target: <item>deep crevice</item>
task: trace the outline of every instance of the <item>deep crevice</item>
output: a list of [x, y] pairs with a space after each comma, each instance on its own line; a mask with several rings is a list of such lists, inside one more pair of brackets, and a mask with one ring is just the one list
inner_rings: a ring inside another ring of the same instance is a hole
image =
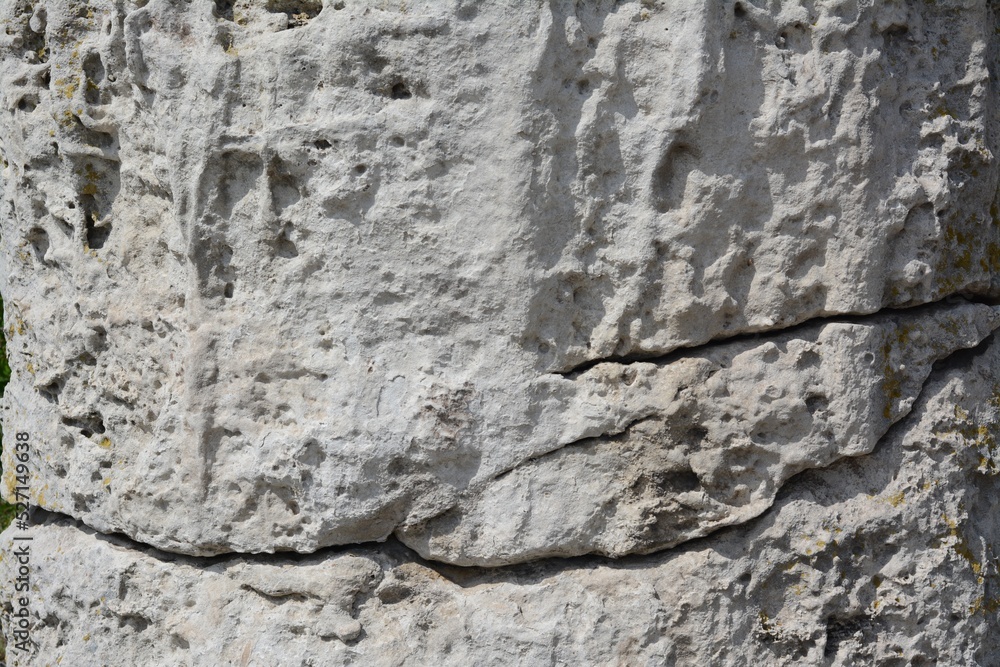
[[552, 370], [551, 374], [560, 375], [570, 379], [575, 379], [588, 370], [600, 364], [607, 363], [628, 364], [645, 362], [665, 365], [687, 356], [725, 344], [734, 344], [746, 341], [754, 341], [777, 335], [792, 333], [811, 327], [834, 323], [862, 323], [874, 317], [908, 314], [925, 310], [932, 310], [943, 304], [961, 302], [995, 306], [1000, 305], [1000, 298], [976, 294], [955, 293], [935, 301], [902, 308], [885, 308], [869, 313], [848, 313], [817, 316], [788, 326], [766, 329], [710, 339], [702, 343], [674, 348], [667, 351], [636, 352], [625, 355], [613, 355], [581, 362], [565, 370]]
[[[910, 417], [918, 411], [927, 387], [944, 372], [969, 366], [976, 357], [984, 354], [997, 337], [992, 332], [973, 348], [958, 349], [937, 361], [915, 395], [912, 409], [888, 428], [869, 453], [857, 457], [843, 457], [825, 466], [803, 470], [783, 483], [770, 507], [760, 514], [741, 523], [722, 527], [674, 546], [648, 553], [630, 554], [616, 558], [594, 554], [566, 557], [556, 556], [496, 567], [454, 565], [426, 559], [391, 534], [384, 540], [323, 547], [312, 552], [279, 551], [271, 553], [229, 552], [212, 556], [196, 556], [165, 551], [120, 533], [102, 533], [91, 528], [83, 521], [66, 514], [37, 507], [30, 507], [30, 522], [37, 526], [55, 524], [74, 527], [99, 540], [108, 542], [119, 548], [134, 550], [163, 562], [178, 562], [201, 568], [232, 562], [292, 564], [325, 559], [332, 556], [353, 554], [374, 559], [386, 568], [410, 561], [432, 570], [453, 584], [463, 587], [482, 584], [484, 577], [493, 582], [535, 583], [564, 572], [609, 567], [624, 569], [639, 568], [664, 563], [688, 551], [704, 548], [708, 540], [717, 540], [728, 532], [752, 529], [755, 523], [768, 520], [783, 501], [800, 491], [809, 478], [856, 464], [857, 459], [870, 457], [879, 452], [898, 430], [908, 428]], [[617, 435], [652, 417], [648, 416], [629, 422]], [[63, 419], [68, 425], [81, 426], [82, 420]], [[907, 311], [913, 309], [886, 309], [878, 313]], [[927, 309], [941, 302], [920, 306]], [[596, 439], [590, 436], [577, 442]], [[828, 318], [842, 322], [844, 318]], [[544, 454], [527, 460], [540, 459]]]
[[[619, 429], [606, 432], [599, 435], [585, 437], [569, 442], [549, 451], [535, 455], [522, 461], [492, 477], [489, 481], [494, 482], [499, 480], [516, 470], [565, 449], [586, 444], [593, 441], [603, 441], [622, 437], [629, 433], [635, 426], [648, 421], [662, 419], [662, 415], [646, 415], [632, 419]], [[437, 517], [428, 517], [429, 520]], [[445, 514], [450, 508], [441, 514]]]

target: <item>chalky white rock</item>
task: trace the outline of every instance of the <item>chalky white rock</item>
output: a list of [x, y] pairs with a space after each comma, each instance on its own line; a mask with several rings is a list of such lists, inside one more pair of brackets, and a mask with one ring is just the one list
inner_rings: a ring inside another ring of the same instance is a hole
[[[30, 501], [57, 517], [38, 529], [38, 546], [112, 559], [85, 582], [79, 560], [39, 556], [38, 656], [107, 664], [321, 664], [330, 645], [341, 662], [493, 664], [712, 664], [889, 661], [988, 664], [992, 656], [968, 647], [987, 632], [993, 584], [959, 583], [957, 608], [908, 584], [953, 575], [972, 557], [984, 580], [995, 569], [986, 509], [968, 504], [993, 467], [990, 390], [1000, 257], [997, 7], [984, 0], [888, 1], [444, 0], [0, 0], [0, 286], [12, 376], [3, 399], [3, 496], [15, 499], [14, 434], [31, 433]], [[618, 612], [603, 636], [590, 595], [622, 611], [641, 586], [644, 630]], [[168, 592], [159, 611], [140, 621], [129, 605], [150, 603], [156, 584], [205, 590], [202, 598]], [[849, 494], [827, 504], [792, 501], [819, 478]], [[85, 651], [105, 623], [75, 612], [104, 597], [117, 629]], [[870, 499], [891, 490], [908, 498], [921, 488], [933, 498], [896, 513]], [[225, 598], [240, 609], [215, 640], [186, 615], [226, 616]], [[478, 569], [497, 565], [555, 574], [529, 585]], [[836, 524], [872, 562], [827, 550]], [[940, 460], [954, 428], [978, 454]], [[922, 398], [946, 376], [954, 384], [954, 406]], [[434, 567], [458, 581], [489, 582], [486, 591], [459, 591], [435, 579]], [[526, 623], [533, 635], [506, 654], [501, 636]], [[929, 612], [891, 615], [886, 590]], [[914, 433], [930, 459], [910, 460], [901, 432]], [[276, 622], [257, 646], [240, 630]], [[600, 563], [599, 583], [587, 582], [579, 563]], [[961, 640], [945, 650], [947, 613]], [[827, 596], [796, 602], [796, 586]], [[909, 487], [889, 474], [906, 461]], [[769, 568], [794, 558], [795, 575]], [[834, 575], [849, 559], [850, 585]], [[731, 602], [753, 588], [754, 605]], [[407, 631], [432, 644], [412, 647]]]

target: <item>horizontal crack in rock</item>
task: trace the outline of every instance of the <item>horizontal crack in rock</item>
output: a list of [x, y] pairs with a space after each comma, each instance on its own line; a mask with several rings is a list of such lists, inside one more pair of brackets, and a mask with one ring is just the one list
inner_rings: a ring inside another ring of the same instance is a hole
[[998, 325], [998, 313], [990, 306], [956, 298], [912, 309], [888, 310], [865, 317], [826, 319], [763, 336], [707, 346], [624, 370], [610, 363], [574, 377], [583, 395], [581, 405], [611, 403], [619, 415], [634, 415], [624, 425], [600, 436], [577, 439], [526, 460], [468, 488], [449, 508], [428, 520], [398, 528], [396, 535], [425, 558], [461, 565], [497, 566], [555, 556], [574, 556], [593, 553], [616, 557], [662, 550], [757, 516], [766, 510], [785, 481], [802, 470], [822, 468], [843, 457], [868, 454], [892, 424], [908, 414], [936, 361], [978, 344]]
[[702, 343], [674, 348], [664, 351], [655, 351], [617, 356], [609, 356], [585, 361], [563, 370], [552, 370], [552, 374], [575, 379], [595, 366], [604, 363], [615, 363], [625, 365], [636, 363], [647, 363], [668, 364], [674, 360], [718, 346], [757, 340], [767, 337], [791, 333], [813, 326], [829, 323], [861, 323], [871, 318], [883, 315], [904, 314], [922, 310], [932, 310], [958, 301], [993, 306], [1000, 306], [1000, 298], [992, 298], [977, 294], [958, 292], [944, 296], [938, 300], [903, 308], [884, 308], [868, 313], [843, 313], [812, 317], [802, 321], [782, 327], [765, 328], [755, 331], [746, 332], [723, 337], [716, 337]]

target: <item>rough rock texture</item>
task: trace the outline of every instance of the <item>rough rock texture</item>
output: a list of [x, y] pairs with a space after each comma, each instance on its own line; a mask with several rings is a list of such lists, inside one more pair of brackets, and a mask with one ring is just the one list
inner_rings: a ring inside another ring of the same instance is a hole
[[[563, 374], [599, 361], [657, 355], [745, 332], [781, 328], [810, 318], [939, 301], [948, 294], [991, 294], [992, 264], [1000, 260], [996, 218], [990, 71], [996, 19], [986, 3], [757, 5], [746, 3], [449, 3], [183, 2], [3, 2], [2, 89], [9, 111], [0, 122], [5, 164], [3, 261], [14, 373], [6, 418], [44, 442], [35, 481], [39, 504], [161, 548], [191, 554], [299, 550], [378, 539], [456, 508], [466, 490], [583, 438], [617, 435], [629, 420], [616, 389], [597, 397]], [[789, 469], [830, 462], [825, 450]]]
[[[34, 660], [67, 664], [329, 664], [439, 664], [1000, 664], [986, 637], [997, 632], [995, 411], [993, 330], [1000, 324], [999, 16], [988, 0], [729, 0], [701, 3], [666, 0], [0, 0], [0, 283], [13, 377], [3, 400], [3, 497], [14, 500], [16, 432], [31, 433], [30, 500], [50, 516], [35, 534]], [[10, 638], [10, 604], [0, 614]]]
[[[9, 665], [315, 665], [750, 665], [999, 665], [995, 639], [1000, 628], [1000, 524], [995, 520], [1000, 489], [1000, 453], [995, 436], [1000, 425], [1000, 344], [992, 342], [934, 374], [912, 413], [894, 427], [871, 455], [847, 460], [794, 477], [766, 516], [660, 554], [617, 561], [596, 558], [556, 559], [496, 570], [435, 565], [415, 558], [398, 544], [322, 552], [307, 556], [235, 556], [198, 559], [162, 553], [58, 518], [33, 528], [37, 590], [33, 633], [44, 661], [12, 655]], [[0, 562], [0, 579], [10, 586], [10, 558]], [[73, 570], [87, 569], [87, 577], [66, 577]]]
[[834, 323], [812, 326], [759, 341], [725, 344], [666, 363], [600, 364], [576, 379], [598, 396], [613, 396], [630, 417], [630, 425], [618, 437], [587, 439], [533, 460], [463, 494], [455, 509], [420, 526], [402, 529], [400, 538], [424, 557], [465, 565], [499, 565], [547, 556], [571, 556], [594, 553], [616, 556], [661, 549], [758, 515], [770, 506], [779, 487], [802, 469], [826, 465], [837, 458], [869, 453], [891, 424], [908, 411], [935, 361], [962, 347], [973, 347], [1000, 323], [1000, 316], [988, 307], [967, 305], [868, 317], [861, 323]]

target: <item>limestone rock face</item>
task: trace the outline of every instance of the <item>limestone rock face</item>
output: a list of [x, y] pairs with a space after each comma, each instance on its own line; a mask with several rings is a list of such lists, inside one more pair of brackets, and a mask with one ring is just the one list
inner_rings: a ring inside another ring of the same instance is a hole
[[633, 421], [617, 436], [584, 440], [531, 461], [466, 492], [451, 511], [420, 526], [401, 530], [401, 539], [424, 557], [466, 565], [499, 565], [552, 555], [571, 556], [594, 553], [616, 556], [661, 549], [753, 517], [768, 509], [782, 483], [803, 469], [826, 465], [839, 457], [868, 454], [895, 420], [907, 412], [935, 361], [957, 348], [974, 346], [1000, 322], [996, 312], [986, 306], [969, 305], [867, 317], [863, 323], [833, 323], [811, 326], [764, 340], [725, 344], [666, 363], [600, 364], [576, 379], [598, 396], [619, 394]]
[[[829, 416], [840, 425], [812, 434], [826, 445], [802, 443], [799, 425], [764, 424], [763, 438], [795, 444], [773, 467], [754, 446], [714, 432], [704, 450], [669, 415], [682, 373], [706, 378], [701, 353], [665, 365], [662, 355], [745, 332], [767, 332], [820, 316], [854, 314], [991, 292], [998, 237], [989, 68], [995, 21], [986, 3], [755, 5], [747, 3], [479, 3], [153, 2], [32, 3], [5, 0], [1, 79], [8, 112], [0, 121], [4, 160], [4, 286], [15, 377], [8, 391], [7, 419], [42, 442], [35, 482], [38, 504], [167, 550], [192, 554], [294, 550], [440, 532], [455, 513], [479, 514], [474, 504], [561, 482], [547, 469], [571, 454], [520, 467], [585, 438], [662, 439], [666, 460], [624, 482], [655, 485], [657, 475], [706, 476], [709, 486], [693, 510], [676, 513], [673, 493], [635, 489], [638, 516], [603, 536], [586, 524], [548, 551], [623, 553], [662, 546], [759, 513], [788, 474], [870, 448], [884, 429], [883, 400], [867, 389], [893, 385], [873, 338], [874, 368], [852, 389], [874, 402], [868, 409]], [[932, 336], [916, 348], [895, 402], [912, 399], [928, 362], [986, 335], [980, 321], [977, 335]], [[459, 557], [488, 563], [545, 555], [543, 543], [485, 553], [470, 535], [486, 516], [448, 538]], [[790, 368], [775, 386], [850, 385], [856, 371], [828, 358], [818, 375]], [[635, 387], [598, 362], [652, 358]], [[647, 518], [665, 511], [692, 525], [645, 535]], [[598, 518], [621, 488], [573, 510]], [[711, 388], [690, 410], [713, 411]], [[603, 486], [608, 468], [580, 481]]]
[[[471, 665], [781, 665], [935, 664], [1000, 665], [994, 639], [1000, 631], [1000, 526], [995, 519], [996, 498], [1000, 497], [1000, 453], [994, 439], [1000, 424], [999, 347], [996, 342], [953, 360], [952, 368], [933, 374], [911, 414], [893, 427], [871, 455], [846, 459], [791, 479], [766, 516], [655, 555], [614, 560], [593, 557], [544, 561], [502, 569], [442, 566], [418, 559], [398, 544], [326, 550], [309, 556], [230, 556], [204, 560], [167, 554], [54, 517], [34, 529], [36, 654], [24, 657], [10, 651], [8, 665], [66, 664], [79, 665]], [[9, 557], [0, 562], [0, 582], [10, 587], [14, 568]], [[86, 569], [88, 577], [67, 577], [66, 571]]]
[[[26, 485], [45, 522], [36, 528], [35, 659], [66, 664], [651, 664], [1000, 664], [982, 638], [996, 631], [998, 530], [988, 510], [995, 487], [995, 329], [1000, 326], [999, 9], [987, 0], [731, 0], [697, 3], [662, 0], [0, 0], [0, 281], [12, 377], [3, 399], [3, 497]], [[31, 434], [29, 471], [17, 479], [16, 433]], [[8, 639], [11, 606], [0, 606]]]

